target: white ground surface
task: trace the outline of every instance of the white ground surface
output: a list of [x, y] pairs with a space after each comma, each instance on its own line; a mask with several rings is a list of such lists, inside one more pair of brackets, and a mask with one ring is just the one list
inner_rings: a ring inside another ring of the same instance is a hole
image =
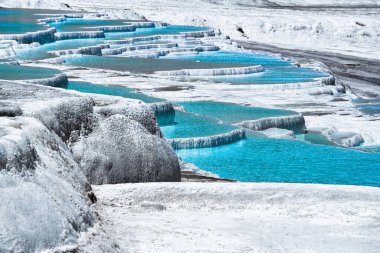
[[148, 184], [130, 184], [94, 186], [98, 201], [96, 208], [104, 222], [103, 228], [114, 236], [121, 249], [127, 248], [131, 252], [326, 252], [367, 252], [380, 252], [380, 189], [367, 187], [315, 185], [287, 184], [220, 183], [150, 183]]

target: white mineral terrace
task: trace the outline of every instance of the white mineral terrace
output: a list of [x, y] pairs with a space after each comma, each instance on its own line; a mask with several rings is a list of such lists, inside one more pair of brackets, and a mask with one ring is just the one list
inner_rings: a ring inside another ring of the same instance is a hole
[[244, 129], [239, 129], [226, 133], [217, 135], [201, 137], [183, 138], [174, 138], [168, 140], [174, 149], [181, 149], [202, 148], [207, 148], [220, 146], [225, 145], [239, 141], [245, 139], [246, 135]]

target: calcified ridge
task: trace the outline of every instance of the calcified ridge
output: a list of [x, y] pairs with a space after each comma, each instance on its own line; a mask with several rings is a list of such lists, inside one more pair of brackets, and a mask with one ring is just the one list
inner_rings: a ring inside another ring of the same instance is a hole
[[106, 49], [102, 50], [102, 54], [105, 55], [113, 55], [122, 54], [123, 52], [134, 51], [139, 50], [152, 49], [169, 48], [178, 47], [178, 44], [176, 43], [168, 43], [166, 44], [153, 44], [143, 45], [129, 46], [112, 49]]
[[37, 42], [41, 44], [50, 43], [55, 41], [56, 39], [55, 34], [56, 36], [56, 29], [54, 28], [49, 28], [48, 30], [42, 31], [33, 32], [22, 34], [6, 34], [0, 35], [0, 40], [14, 40], [20, 43], [31, 44], [29, 43]]
[[271, 128], [285, 128], [283, 129], [302, 131], [305, 129], [305, 120], [303, 116], [301, 115], [295, 115], [291, 116], [272, 117], [255, 120], [250, 120], [241, 122], [236, 125], [238, 125], [251, 130], [258, 131], [259, 131]]
[[81, 39], [100, 38], [105, 38], [105, 35], [103, 31], [83, 31], [79, 32], [62, 32], [56, 33], [54, 34], [55, 40], [62, 40], [77, 39]]
[[[93, 55], [102, 56], [102, 49], [105, 47], [99, 46], [91, 46], [87, 47], [83, 47], [75, 49], [64, 50], [50, 51], [48, 52], [59, 56], [70, 55], [74, 54]], [[108, 47], [110, 46], [108, 45], [107, 45]]]
[[160, 125], [169, 125], [174, 124], [175, 116], [175, 110], [171, 102], [159, 102], [157, 103], [153, 103], [149, 105], [151, 110], [153, 110]]
[[66, 74], [64, 73], [63, 73], [56, 75], [57, 76], [51, 78], [35, 79], [25, 80], [21, 80], [21, 82], [25, 82], [29, 83], [36, 84], [53, 87], [58, 87], [62, 88], [66, 87], [68, 83], [68, 79]]
[[182, 149], [203, 148], [207, 148], [220, 146], [233, 143], [242, 140], [246, 138], [246, 135], [244, 129], [237, 129], [227, 133], [217, 135], [202, 137], [180, 138], [174, 138], [168, 140], [174, 149]]

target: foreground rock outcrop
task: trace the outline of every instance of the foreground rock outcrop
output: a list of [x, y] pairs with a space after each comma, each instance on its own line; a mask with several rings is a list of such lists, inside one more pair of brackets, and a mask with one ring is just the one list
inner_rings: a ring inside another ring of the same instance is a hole
[[[4, 82], [0, 84], [0, 197], [2, 204], [0, 208], [0, 252], [32, 252], [70, 245], [76, 245], [97, 222], [90, 204], [95, 200], [89, 183], [108, 183], [159, 181], [180, 181], [180, 170], [178, 159], [170, 145], [163, 139], [153, 112], [149, 107], [139, 101], [106, 96], [88, 95], [31, 84]], [[111, 242], [104, 242], [101, 249], [117, 251]]]
[[74, 160], [69, 150], [59, 137], [46, 128], [41, 122], [34, 118], [21, 116], [16, 118], [6, 117], [0, 118], [0, 197], [1, 201], [0, 212], [0, 252], [34, 252], [61, 245], [75, 242], [83, 232], [93, 225], [94, 221], [93, 212], [87, 203], [89, 200], [86, 196], [91, 188], [81, 170]]

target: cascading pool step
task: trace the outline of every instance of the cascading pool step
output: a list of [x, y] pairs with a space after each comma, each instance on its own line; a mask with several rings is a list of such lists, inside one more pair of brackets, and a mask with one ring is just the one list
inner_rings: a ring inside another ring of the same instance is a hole
[[68, 83], [68, 79], [66, 74], [58, 70], [46, 68], [25, 66], [10, 64], [0, 64], [0, 79], [5, 80], [19, 81], [49, 86], [58, 87], [65, 87]]
[[172, 146], [175, 150], [181, 149], [204, 148], [208, 148], [220, 146], [230, 144], [242, 140], [246, 138], [246, 134], [244, 129], [239, 129], [226, 133], [209, 136], [184, 138], [179, 138], [167, 139]]
[[306, 128], [305, 124], [305, 120], [303, 116], [300, 114], [298, 115], [283, 116], [275, 117], [271, 117], [253, 120], [249, 120], [243, 121], [237, 124], [236, 125], [255, 131], [260, 131], [265, 130], [271, 128], [279, 128], [286, 129], [298, 132], [304, 132]]

